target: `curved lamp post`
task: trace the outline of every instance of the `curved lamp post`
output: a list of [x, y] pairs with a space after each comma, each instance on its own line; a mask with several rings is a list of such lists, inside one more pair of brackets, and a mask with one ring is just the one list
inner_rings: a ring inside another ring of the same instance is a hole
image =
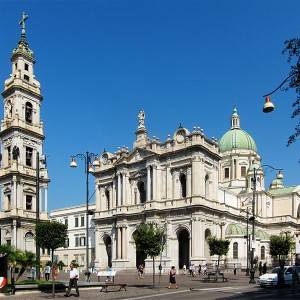
[[98, 167], [100, 166], [100, 162], [98, 157], [97, 154], [86, 152], [85, 154], [81, 154], [81, 153], [74, 155], [71, 156], [71, 158], [70, 167], [75, 168], [77, 167], [77, 163], [76, 158], [79, 158], [84, 161], [85, 166], [86, 182], [86, 244], [86, 272], [87, 278], [89, 281], [89, 274], [90, 276], [89, 269], [89, 215], [93, 215], [93, 211], [89, 211], [89, 174], [93, 172], [94, 170], [93, 166], [94, 167]]
[[250, 275], [250, 279], [249, 283], [256, 283], [254, 277], [255, 273], [254, 264], [254, 259], [255, 239], [255, 204], [256, 192], [257, 172], [258, 170], [262, 170], [265, 167], [273, 169], [271, 170], [279, 171], [279, 174], [281, 174], [281, 178], [283, 178], [283, 176], [280, 172], [284, 169], [277, 168], [273, 168], [275, 167], [265, 164], [258, 167], [259, 168], [254, 167], [253, 170], [253, 175], [252, 180], [253, 186], [252, 191], [253, 189], [252, 206], [252, 217], [249, 218], [249, 221], [252, 221], [252, 232], [251, 251], [251, 264]]
[[274, 104], [271, 101], [270, 95], [271, 95], [277, 91], [293, 76], [298, 72], [295, 72], [297, 71], [293, 72], [282, 81], [279, 86], [272, 91], [262, 96], [264, 99], [265, 97], [265, 103], [263, 107], [263, 112], [267, 113], [272, 112], [275, 108]]

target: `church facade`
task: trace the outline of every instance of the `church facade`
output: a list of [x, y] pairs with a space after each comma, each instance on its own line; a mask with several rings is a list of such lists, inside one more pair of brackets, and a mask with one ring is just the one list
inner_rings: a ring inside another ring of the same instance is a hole
[[[134, 268], [144, 262], [151, 272], [151, 262], [136, 251], [133, 234], [140, 222], [152, 222], [165, 228], [167, 238], [162, 255], [156, 259], [156, 263], [166, 269], [173, 265], [180, 268], [185, 264], [193, 263], [197, 265], [214, 262], [217, 258], [210, 256], [207, 239], [211, 236], [230, 240], [230, 249], [224, 261], [229, 264], [238, 263], [245, 269], [247, 265], [247, 249], [255, 249], [254, 256], [260, 261], [270, 263], [269, 246], [270, 234], [289, 234], [293, 236], [299, 227], [300, 208], [300, 186], [285, 187], [283, 183], [283, 174], [279, 170], [269, 189], [264, 188], [264, 168], [254, 140], [247, 132], [241, 129], [239, 113], [234, 109], [231, 118], [230, 128], [219, 141], [207, 137], [199, 127], [194, 127], [192, 131], [180, 126], [174, 133], [162, 142], [157, 138], [149, 138], [145, 124], [145, 113], [141, 110], [138, 117], [139, 121], [133, 148], [129, 149], [124, 147], [115, 152], [104, 152], [101, 157], [101, 165], [94, 171], [96, 192], [95, 231], [96, 266], [103, 269], [109, 265], [116, 269]], [[253, 196], [255, 200], [254, 212], [255, 218], [255, 242], [251, 238], [252, 226], [246, 220], [253, 215], [252, 204]], [[255, 174], [256, 182], [255, 194], [253, 193], [253, 174]]]
[[12, 51], [11, 62], [12, 69], [10, 76], [4, 83], [4, 91], [2, 92], [4, 107], [4, 115], [1, 121], [0, 134], [1, 155], [0, 170], [0, 240], [1, 244], [8, 244], [20, 249], [35, 252], [34, 232], [36, 219], [36, 209], [37, 165], [39, 168], [39, 213], [39, 217], [42, 221], [47, 219], [47, 192], [49, 179], [43, 151], [44, 132], [40, 114], [42, 99], [40, 83], [36, 78], [34, 74], [34, 68], [35, 60], [33, 52], [30, 48], [27, 40], [25, 28], [25, 21], [28, 17], [24, 15], [20, 23], [22, 27], [21, 37], [16, 48]]

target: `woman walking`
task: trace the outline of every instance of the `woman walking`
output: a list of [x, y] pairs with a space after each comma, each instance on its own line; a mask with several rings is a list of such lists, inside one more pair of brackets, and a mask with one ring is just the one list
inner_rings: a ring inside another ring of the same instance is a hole
[[178, 287], [176, 283], [176, 270], [175, 266], [172, 266], [172, 267], [169, 273], [169, 284], [168, 288], [170, 289], [172, 285], [175, 285], [176, 290]]

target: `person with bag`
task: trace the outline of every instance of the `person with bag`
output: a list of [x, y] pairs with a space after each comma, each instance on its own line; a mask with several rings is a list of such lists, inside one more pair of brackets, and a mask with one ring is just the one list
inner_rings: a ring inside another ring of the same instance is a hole
[[176, 270], [175, 266], [172, 266], [172, 267], [169, 273], [169, 284], [168, 288], [170, 289], [172, 285], [175, 285], [176, 290], [178, 287], [176, 283]]

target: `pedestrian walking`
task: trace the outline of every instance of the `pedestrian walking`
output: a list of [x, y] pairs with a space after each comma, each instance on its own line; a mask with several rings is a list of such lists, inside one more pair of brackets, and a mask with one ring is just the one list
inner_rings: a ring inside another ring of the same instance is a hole
[[183, 275], [186, 275], [186, 264], [184, 264], [183, 267]]
[[259, 269], [258, 267], [259, 271], [259, 276], [263, 275], [262, 274], [262, 270], [263, 268], [261, 260], [259, 263]]
[[77, 295], [78, 298], [79, 296], [79, 292], [77, 282], [79, 278], [79, 273], [77, 269], [76, 268], [75, 269], [73, 264], [70, 265], [69, 283], [68, 289], [66, 294], [63, 296], [68, 297], [70, 297], [70, 292], [73, 286], [75, 288]]
[[47, 282], [49, 280], [50, 276], [51, 269], [50, 265], [46, 265], [44, 269], [45, 279]]
[[266, 263], [264, 263], [262, 269], [262, 274], [266, 274], [267, 272], [267, 267]]
[[234, 264], [234, 270], [233, 268], [234, 274], [235, 276], [237, 272], [236, 264]]
[[201, 273], [201, 264], [199, 264], [198, 269], [198, 274], [200, 277]]
[[203, 275], [207, 275], [207, 264], [205, 264], [203, 268]]
[[176, 270], [175, 266], [172, 266], [172, 267], [169, 273], [169, 284], [168, 288], [170, 289], [172, 285], [175, 285], [176, 290], [178, 287], [176, 283]]
[[145, 278], [143, 276], [144, 268], [142, 264], [141, 263], [138, 267], [138, 275], [140, 279], [141, 279]]

